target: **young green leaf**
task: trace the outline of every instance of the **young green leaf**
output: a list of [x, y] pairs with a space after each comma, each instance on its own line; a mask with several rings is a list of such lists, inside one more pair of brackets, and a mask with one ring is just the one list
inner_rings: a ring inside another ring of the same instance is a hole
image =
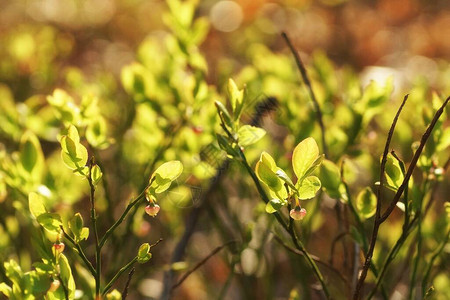
[[5, 283], [3, 282], [1, 283], [0, 284], [0, 292], [4, 294], [8, 299], [11, 298], [12, 292], [12, 288]]
[[304, 140], [297, 145], [294, 150], [292, 158], [293, 169], [299, 181], [303, 180], [308, 171], [314, 166], [314, 164], [319, 157], [319, 150], [316, 141], [311, 137]]
[[239, 128], [238, 132], [239, 144], [244, 147], [255, 143], [261, 139], [266, 133], [267, 132], [263, 129], [258, 127], [256, 127], [249, 125], [244, 125]]
[[23, 168], [27, 173], [32, 174], [37, 174], [35, 175], [41, 174], [43, 168], [44, 162], [44, 157], [39, 140], [33, 133], [28, 131], [21, 137], [20, 150], [20, 160]]
[[60, 215], [56, 213], [50, 213], [46, 212], [46, 213], [41, 214], [36, 218], [39, 224], [43, 227], [48, 231], [52, 233], [57, 234], [61, 231], [60, 226], [62, 226], [62, 221]]
[[180, 176], [183, 171], [183, 164], [179, 161], [170, 161], [163, 164], [155, 171], [151, 177], [150, 181], [154, 180], [151, 185], [150, 188], [157, 193], [162, 193], [170, 187], [172, 181], [176, 180]]
[[147, 243], [145, 243], [141, 245], [138, 251], [137, 260], [137, 262], [141, 264], [146, 262], [151, 259], [152, 255], [150, 252], [150, 245]]
[[71, 125], [68, 129], [68, 135], [62, 136], [60, 141], [62, 149], [61, 155], [64, 162], [70, 169], [76, 170], [80, 173], [84, 173], [84, 166], [86, 165], [88, 158], [88, 153], [86, 148], [81, 144], [78, 132], [75, 126]]
[[63, 281], [64, 285], [68, 291], [69, 297], [69, 299], [74, 299], [75, 295], [75, 290], [76, 288], [75, 283], [68, 260], [64, 254], [60, 254], [59, 256], [58, 263], [60, 271], [60, 277]]
[[276, 198], [271, 200], [266, 204], [265, 209], [266, 212], [272, 214], [270, 213], [274, 213], [277, 211], [281, 209], [281, 208], [284, 204], [280, 199], [276, 199]]
[[106, 300], [119, 300], [123, 299], [121, 293], [116, 289], [114, 289], [114, 290], [107, 294], [106, 296]]
[[371, 217], [375, 214], [376, 210], [377, 200], [375, 195], [369, 187], [367, 187], [359, 193], [356, 200], [356, 207], [360, 215], [365, 219], [367, 219]]
[[34, 192], [31, 192], [28, 197], [29, 203], [29, 208], [30, 212], [34, 218], [36, 218], [45, 213], [47, 213], [47, 211], [44, 204], [43, 196]]
[[278, 168], [278, 169], [275, 174], [285, 182], [291, 188], [295, 191], [297, 191], [297, 189], [290, 178], [289, 177], [281, 168]]
[[314, 198], [317, 192], [320, 188], [321, 187], [321, 183], [319, 179], [315, 176], [311, 176], [307, 177], [303, 180], [298, 188], [298, 191], [299, 199], [304, 200]]
[[215, 104], [219, 114], [225, 123], [226, 127], [227, 125], [229, 129], [233, 128], [233, 123], [230, 115], [228, 111], [224, 105], [219, 101], [215, 101]]
[[320, 172], [320, 176], [321, 182], [325, 192], [332, 198], [337, 199], [341, 198], [341, 194], [339, 188], [342, 183], [341, 181], [339, 168], [331, 161], [324, 159], [321, 165]]
[[71, 219], [69, 223], [69, 227], [74, 235], [75, 239], [75, 241], [79, 242], [79, 241], [87, 239], [89, 235], [89, 228], [85, 227], [82, 226], [84, 226], [83, 221], [83, 219], [80, 213], [76, 213], [74, 217]]
[[260, 161], [256, 164], [255, 172], [260, 181], [261, 181], [267, 185], [271, 190], [276, 191], [280, 191], [283, 186], [282, 182], [275, 173], [269, 166], [265, 164]]
[[107, 134], [106, 136], [107, 129], [105, 119], [101, 116], [99, 116], [96, 118], [87, 126], [85, 135], [87, 140], [89, 144], [96, 148], [102, 149], [106, 148], [109, 144], [107, 140]]
[[243, 105], [244, 94], [244, 90], [239, 90], [236, 85], [234, 81], [230, 78], [228, 82], [228, 84], [227, 88], [231, 103], [232, 107], [233, 115], [235, 121], [238, 120], [242, 111]]
[[97, 165], [93, 165], [91, 169], [91, 179], [94, 185], [97, 185], [100, 181], [102, 177], [102, 173], [100, 167]]
[[399, 187], [400, 187], [402, 183], [404, 178], [404, 174], [400, 165], [400, 163], [393, 155], [389, 153], [387, 156], [387, 160], [385, 169], [386, 181], [388, 187], [395, 191], [397, 191]]
[[239, 153], [231, 146], [228, 138], [220, 134], [216, 134], [218, 143], [220, 148], [226, 152], [229, 156], [234, 157], [238, 157], [239, 155]]

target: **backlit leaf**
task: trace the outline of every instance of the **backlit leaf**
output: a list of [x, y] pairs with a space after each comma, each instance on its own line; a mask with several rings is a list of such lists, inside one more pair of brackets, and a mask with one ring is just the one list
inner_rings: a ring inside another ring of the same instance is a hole
[[319, 156], [319, 150], [316, 141], [312, 137], [308, 137], [297, 145], [294, 150], [292, 159], [293, 169], [299, 181], [301, 181], [310, 168], [311, 168], [316, 160]]
[[375, 195], [369, 187], [367, 187], [359, 193], [356, 200], [356, 207], [358, 211], [358, 212], [361, 216], [362, 217], [366, 219], [371, 217], [375, 214], [376, 210], [377, 200]]
[[308, 177], [307, 177], [303, 180], [298, 188], [298, 191], [299, 199], [303, 200], [308, 199], [314, 198], [317, 192], [320, 188], [321, 187], [321, 183], [319, 179], [315, 176], [310, 176]]

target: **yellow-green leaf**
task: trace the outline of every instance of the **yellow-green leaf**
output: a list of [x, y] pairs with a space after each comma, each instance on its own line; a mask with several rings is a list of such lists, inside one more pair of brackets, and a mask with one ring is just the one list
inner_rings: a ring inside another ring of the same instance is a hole
[[239, 143], [240, 145], [245, 147], [246, 146], [253, 144], [260, 140], [266, 133], [264, 129], [257, 127], [249, 125], [245, 125], [241, 127], [240, 127], [238, 131]]
[[280, 209], [284, 204], [280, 199], [276, 199], [276, 198], [271, 200], [266, 204], [265, 209], [266, 212], [272, 214], [270, 213], [274, 213]]
[[303, 200], [308, 199], [314, 198], [321, 185], [320, 179], [315, 176], [310, 176], [308, 177], [307, 177], [303, 180], [298, 188], [298, 191], [299, 199]]
[[319, 150], [316, 141], [311, 137], [304, 140], [297, 145], [294, 150], [292, 159], [293, 169], [299, 181], [303, 179], [314, 163], [319, 157]]
[[388, 187], [389, 187], [395, 191], [397, 191], [403, 182], [404, 176], [400, 163], [393, 155], [389, 153], [387, 156], [387, 159], [385, 169], [386, 180]]
[[361, 216], [362, 217], [366, 219], [371, 217], [375, 214], [376, 210], [377, 200], [375, 195], [369, 187], [367, 187], [359, 193], [356, 200], [356, 205], [358, 212]]
[[34, 192], [31, 192], [28, 197], [29, 203], [29, 209], [34, 218], [36, 218], [41, 215], [47, 212], [47, 211], [44, 204], [43, 196], [40, 195]]
[[154, 180], [150, 187], [157, 193], [160, 193], [166, 190], [170, 187], [172, 181], [176, 180], [180, 176], [183, 171], [183, 164], [179, 161], [170, 161], [161, 165], [153, 174], [150, 180]]

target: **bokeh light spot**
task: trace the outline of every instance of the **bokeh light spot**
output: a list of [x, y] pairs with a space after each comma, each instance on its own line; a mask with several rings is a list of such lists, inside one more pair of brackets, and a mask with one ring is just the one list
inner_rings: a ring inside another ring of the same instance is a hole
[[219, 31], [226, 32], [231, 32], [239, 28], [242, 22], [243, 18], [243, 14], [242, 9], [236, 2], [232, 1], [220, 1], [213, 6], [210, 12], [210, 16], [211, 22], [214, 28]]

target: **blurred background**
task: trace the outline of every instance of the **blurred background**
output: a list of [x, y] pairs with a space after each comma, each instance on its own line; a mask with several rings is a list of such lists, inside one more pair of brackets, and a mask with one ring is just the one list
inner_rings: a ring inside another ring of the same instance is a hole
[[[223, 58], [230, 58], [228, 68], [239, 69], [248, 59], [247, 52], [253, 42], [259, 42], [276, 51], [283, 51], [286, 47], [280, 36], [281, 31], [288, 32], [299, 50], [308, 54], [320, 48], [336, 63], [350, 65], [359, 70], [364, 70], [369, 66], [391, 67], [401, 72], [401, 78], [410, 78], [419, 70], [429, 78], [435, 79], [437, 70], [437, 60], [450, 58], [450, 3], [445, 0], [428, 1], [424, 0], [363, 0], [357, 1], [335, 0], [303, 0], [293, 1], [242, 0], [238, 1], [200, 1], [197, 15], [209, 17], [212, 27], [201, 49], [207, 58], [209, 69], [209, 81], [216, 82]], [[165, 1], [113, 0], [84, 1], [80, 0], [19, 0], [13, 1], [1, 0], [0, 5], [0, 49], [1, 53], [0, 80], [11, 85], [21, 100], [29, 96], [16, 79], [28, 81], [31, 87], [30, 93], [48, 93], [57, 82], [57, 74], [70, 66], [78, 67], [86, 74], [94, 74], [105, 70], [116, 78], [124, 65], [134, 60], [136, 48], [150, 34], [161, 34], [165, 29], [161, 15], [166, 9]]]
[[[286, 250], [271, 240], [270, 220], [264, 212], [252, 183], [235, 164], [231, 169], [232, 175], [224, 179], [213, 196], [220, 200], [206, 206], [189, 243], [184, 244], [186, 254], [179, 264], [172, 264], [173, 254], [201, 194], [208, 190], [209, 181], [223, 156], [204, 159], [204, 147], [213, 143], [219, 127], [212, 101], [225, 98], [224, 87], [229, 77], [235, 77], [239, 87], [248, 84], [250, 98], [260, 100], [267, 96], [277, 97], [281, 104], [280, 114], [263, 122], [268, 133], [257, 149], [246, 151], [253, 164], [263, 149], [272, 153], [283, 168], [290, 168], [290, 152], [300, 140], [310, 135], [319, 136], [311, 106], [305, 91], [300, 90], [298, 74], [290, 52], [280, 34], [286, 31], [308, 67], [329, 128], [330, 159], [338, 163], [346, 154], [353, 174], [348, 180], [354, 186], [352, 193], [376, 181], [378, 163], [386, 132], [402, 94], [413, 89], [410, 108], [406, 108], [393, 144], [406, 162], [412, 157], [411, 144], [419, 138], [432, 111], [431, 99], [433, 90], [442, 97], [450, 92], [450, 0], [284, 0], [199, 1], [193, 19], [207, 21], [187, 24], [188, 34], [174, 24], [166, 1], [136, 0], [0, 0], [0, 108], [9, 113], [0, 116], [2, 150], [11, 153], [19, 149], [20, 139], [24, 131], [30, 129], [39, 137], [49, 168], [45, 184], [54, 195], [48, 199], [54, 209], [68, 215], [79, 210], [88, 220], [87, 187], [79, 179], [72, 180], [70, 170], [63, 174], [59, 158], [57, 135], [66, 124], [53, 115], [45, 98], [57, 88], [67, 89], [77, 105], [83, 96], [91, 93], [99, 97], [99, 109], [110, 129], [95, 151], [110, 184], [99, 191], [98, 212], [105, 214], [99, 230], [104, 231], [120, 213], [130, 197], [139, 193], [156, 166], [169, 159], [182, 159], [186, 171], [172, 200], [160, 203], [162, 210], [157, 219], [136, 213], [123, 230], [126, 236], [113, 239], [104, 261], [117, 269], [133, 255], [140, 244], [164, 237], [165, 241], [156, 247], [151, 263], [137, 267], [129, 299], [154, 299], [167, 294], [167, 274], [169, 269], [179, 275], [220, 245], [251, 233], [251, 237], [237, 255], [228, 250], [214, 257], [177, 289], [173, 299], [288, 299], [293, 286], [303, 293], [299, 299], [319, 299], [319, 293], [311, 288], [312, 276], [301, 271], [308, 269], [302, 260], [286, 254]], [[339, 232], [333, 209], [338, 201], [325, 197], [325, 201], [309, 202], [307, 209], [323, 212], [317, 218], [308, 220], [302, 232], [314, 254], [327, 260], [330, 242]], [[437, 195], [438, 207], [428, 223], [429, 244], [425, 247], [432, 250], [442, 238], [446, 223], [440, 219], [449, 190], [448, 179]], [[372, 79], [380, 84], [371, 91], [376, 106], [352, 139], [345, 136], [356, 118], [353, 109], [366, 111], [355, 103], [365, 97], [362, 91]], [[3, 219], [18, 215], [16, 207], [7, 201], [25, 198], [15, 188], [26, 194], [40, 183], [27, 189], [7, 184], [7, 192], [0, 190]], [[39, 256], [24, 253], [9, 245], [6, 239], [0, 245], [3, 257], [18, 257], [24, 270], [30, 269]], [[395, 214], [393, 223], [397, 225], [382, 232], [383, 245], [378, 252], [387, 252], [400, 230], [401, 214]], [[448, 296], [448, 260], [436, 272], [442, 299]], [[406, 293], [408, 279], [402, 277], [407, 264], [401, 262], [393, 272], [398, 281], [397, 300]], [[449, 142], [441, 142], [436, 163], [443, 167]], [[337, 268], [345, 265], [342, 250], [338, 248], [335, 255]], [[86, 276], [86, 271], [76, 265], [76, 280]], [[346, 288], [338, 284], [336, 294], [345, 299]], [[394, 101], [390, 98], [392, 87], [386, 82], [391, 75], [394, 81]], [[30, 249], [30, 241], [20, 241], [19, 246]], [[27, 228], [22, 218], [16, 228]], [[25, 238], [18, 230], [10, 236]], [[402, 259], [412, 254], [405, 249]], [[122, 287], [126, 279], [122, 278], [117, 286]], [[300, 284], [295, 279], [307, 276]], [[339, 280], [327, 273], [332, 282]], [[149, 80], [138, 80], [140, 74]], [[249, 111], [244, 121], [251, 119]], [[296, 268], [293, 261], [304, 268]], [[92, 256], [93, 248], [86, 250]]]

